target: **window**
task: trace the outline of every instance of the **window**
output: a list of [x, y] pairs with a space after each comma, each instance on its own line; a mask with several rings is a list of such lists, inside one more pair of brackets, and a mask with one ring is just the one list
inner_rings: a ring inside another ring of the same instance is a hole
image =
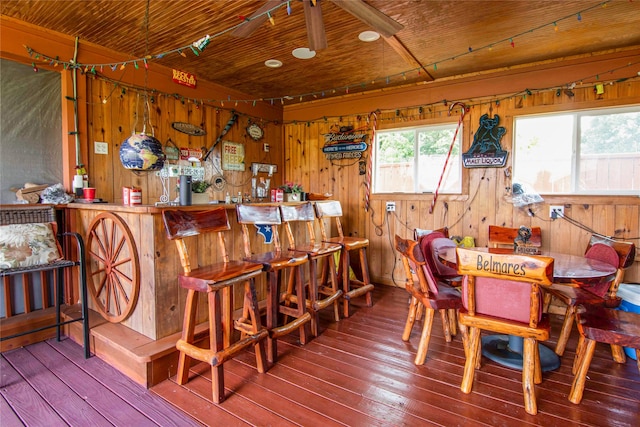
[[[446, 162], [446, 168], [439, 191], [443, 193], [460, 193], [462, 186], [460, 146], [462, 132], [456, 133], [457, 123], [380, 131], [376, 132], [375, 166], [373, 192], [378, 193], [398, 192], [409, 193], [435, 192]], [[447, 160], [449, 150], [455, 135], [455, 140], [449, 159]]]
[[640, 194], [640, 107], [631, 107], [523, 117], [516, 117], [514, 121], [514, 181], [529, 184], [537, 193], [552, 194], [592, 194], [609, 195]]

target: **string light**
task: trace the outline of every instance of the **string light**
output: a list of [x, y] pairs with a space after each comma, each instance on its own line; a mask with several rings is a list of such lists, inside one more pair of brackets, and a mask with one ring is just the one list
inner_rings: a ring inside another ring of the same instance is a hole
[[[208, 35], [201, 38], [189, 45], [152, 55], [147, 54], [145, 57], [139, 58], [113, 64], [76, 64], [73, 60], [65, 61], [59, 61], [59, 56], [54, 58], [32, 50], [29, 46], [24, 46], [32, 57], [38, 60], [42, 57], [42, 61], [56, 66], [61, 62], [64, 69], [83, 68], [87, 72], [90, 67], [93, 74], [97, 65], [102, 72], [103, 65], [109, 66], [113, 72], [119, 67], [123, 71], [128, 63], [133, 63], [136, 70], [139, 69], [138, 62], [142, 60], [146, 70], [149, 66], [147, 59], [161, 59], [166, 55], [172, 53], [177, 53], [186, 58], [187, 56], [184, 51], [188, 46], [193, 51], [194, 55], [199, 56], [199, 54], [209, 43], [211, 39], [221, 35], [236, 28], [237, 25], [212, 36]], [[558, 31], [558, 22], [566, 19], [570, 19], [575, 15], [580, 22], [584, 12], [590, 11], [598, 6], [603, 8], [607, 7], [607, 0], [596, 5], [588, 7], [578, 12], [574, 15], [569, 15], [548, 23], [520, 33], [496, 42], [475, 49], [469, 45], [467, 52], [447, 58], [446, 60], [453, 60], [464, 55], [473, 54], [481, 50], [486, 49], [492, 51], [493, 45], [501, 42], [508, 41], [512, 48], [516, 47], [514, 38], [521, 37], [547, 26], [554, 26], [554, 31]], [[286, 5], [288, 14], [292, 11], [290, 1], [285, 1], [262, 14], [268, 17], [272, 25], [276, 25], [271, 12], [279, 8]], [[398, 74], [406, 81], [406, 70]], [[385, 80], [389, 83], [395, 75], [388, 75]], [[247, 22], [251, 19], [240, 15], [240, 19]], [[353, 84], [345, 87], [346, 93], [349, 93], [349, 89]], [[263, 99], [257, 99], [253, 101], [254, 106], [258, 100], [263, 102]], [[434, 70], [437, 70], [437, 63], [433, 63]], [[367, 86], [363, 83], [359, 83], [363, 89]], [[419, 67], [416, 72], [421, 76], [421, 71]], [[300, 94], [300, 98], [311, 94]], [[331, 93], [335, 93], [337, 89], [333, 88]], [[313, 93], [314, 98], [318, 97]], [[595, 77], [599, 80], [599, 75]], [[324, 96], [324, 90], [321, 95]], [[371, 84], [375, 83], [374, 79]]]

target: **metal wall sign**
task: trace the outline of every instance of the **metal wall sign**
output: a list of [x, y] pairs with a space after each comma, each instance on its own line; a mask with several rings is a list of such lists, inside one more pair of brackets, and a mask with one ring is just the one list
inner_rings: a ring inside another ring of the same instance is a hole
[[362, 153], [366, 150], [368, 146], [366, 142], [368, 134], [365, 130], [360, 129], [354, 130], [352, 126], [346, 126], [340, 128], [339, 132], [335, 132], [324, 134], [325, 143], [322, 150], [328, 160], [343, 159], [357, 159], [362, 157]]
[[500, 142], [506, 131], [505, 127], [498, 126], [500, 118], [496, 115], [490, 119], [488, 114], [484, 114], [479, 121], [479, 127], [474, 136], [473, 142], [470, 148], [467, 152], [462, 154], [463, 162], [464, 167], [469, 168], [496, 167], [503, 167], [506, 163], [508, 152], [502, 149]]
[[244, 146], [243, 144], [225, 141], [223, 141], [222, 158], [223, 170], [241, 171], [245, 171], [245, 161], [244, 163], [245, 153]]

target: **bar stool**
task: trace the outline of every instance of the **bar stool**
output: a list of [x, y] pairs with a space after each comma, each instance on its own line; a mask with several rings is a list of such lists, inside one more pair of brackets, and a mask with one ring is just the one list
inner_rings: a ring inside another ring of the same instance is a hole
[[[162, 214], [168, 238], [175, 241], [184, 272], [178, 275], [179, 285], [187, 290], [182, 336], [175, 346], [180, 352], [178, 366], [177, 381], [181, 386], [188, 381], [191, 360], [194, 359], [211, 364], [213, 403], [220, 403], [224, 398], [224, 377], [223, 364], [244, 349], [252, 345], [255, 349], [257, 370], [263, 374], [266, 370], [264, 341], [268, 336], [268, 332], [261, 324], [255, 287], [255, 278], [262, 273], [262, 264], [241, 261], [229, 260], [223, 232], [230, 230], [227, 214], [225, 208], [198, 211], [164, 210]], [[217, 233], [222, 262], [192, 268], [185, 237], [200, 235], [204, 233]], [[198, 302], [198, 297], [201, 292], [206, 292], [208, 299], [209, 335], [209, 349], [196, 346], [194, 335]], [[233, 327], [242, 333], [240, 339], [232, 344], [233, 285], [244, 283], [244, 301], [242, 317], [233, 323]]]
[[[342, 211], [340, 201], [317, 201], [314, 206], [317, 218], [319, 219], [322, 241], [330, 243], [336, 243], [342, 246], [338, 275], [343, 283], [343, 317], [349, 317], [349, 302], [353, 298], [365, 295], [367, 306], [372, 306], [372, 291], [375, 287], [370, 282], [366, 250], [369, 244], [368, 238], [344, 236], [343, 229], [341, 223]], [[350, 251], [358, 251], [362, 277], [362, 280], [350, 276]], [[336, 237], [329, 237], [324, 222], [325, 218], [334, 219], [338, 234]]]
[[[270, 363], [277, 362], [277, 339], [298, 329], [300, 342], [303, 346], [308, 340], [308, 324], [311, 319], [311, 315], [306, 309], [306, 294], [303, 282], [303, 272], [302, 267], [309, 261], [306, 254], [289, 250], [282, 250], [278, 231], [278, 227], [282, 224], [281, 215], [278, 206], [272, 205], [256, 205], [238, 204], [236, 210], [238, 223], [241, 224], [245, 256], [245, 261], [255, 262], [262, 265], [262, 271], [267, 275], [267, 303], [266, 324], [269, 334], [267, 341], [267, 357]], [[252, 254], [250, 239], [249, 225], [254, 225], [255, 233], [263, 236], [265, 244], [273, 244], [274, 250], [262, 253]], [[287, 291], [281, 294], [280, 287], [282, 278], [288, 271], [288, 284]], [[278, 318], [279, 314], [286, 315], [281, 323]], [[288, 322], [288, 317], [294, 319]]]
[[[309, 287], [307, 307], [312, 313], [311, 328], [313, 335], [317, 337], [319, 333], [319, 311], [333, 305], [335, 322], [339, 321], [339, 306], [338, 299], [343, 293], [338, 286], [335, 254], [341, 250], [341, 245], [332, 243], [317, 242], [314, 229], [315, 219], [314, 209], [310, 202], [294, 205], [281, 205], [280, 208], [289, 244], [289, 249], [307, 254], [309, 261]], [[308, 243], [296, 244], [291, 224], [297, 222], [306, 224]], [[318, 263], [322, 260], [321, 283], [318, 282]], [[289, 295], [292, 290], [288, 290]]]

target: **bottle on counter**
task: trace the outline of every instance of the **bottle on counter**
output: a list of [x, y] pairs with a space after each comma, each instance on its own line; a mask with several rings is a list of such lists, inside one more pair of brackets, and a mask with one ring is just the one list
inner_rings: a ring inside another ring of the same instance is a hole
[[231, 202], [231, 198], [229, 192], [227, 192], [225, 198], [225, 202], [226, 204], [230, 204]]

